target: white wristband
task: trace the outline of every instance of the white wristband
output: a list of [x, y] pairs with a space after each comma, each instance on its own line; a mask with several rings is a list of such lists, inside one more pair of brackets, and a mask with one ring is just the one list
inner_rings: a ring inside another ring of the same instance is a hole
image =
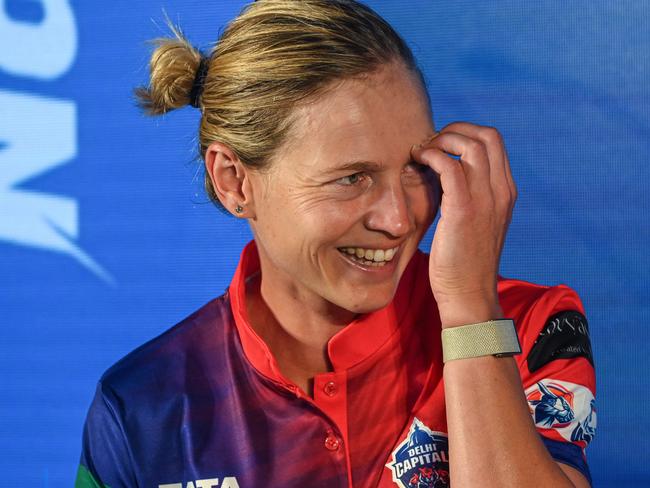
[[443, 329], [442, 334], [443, 362], [460, 359], [492, 355], [499, 357], [510, 356], [522, 353], [513, 320], [507, 319], [502, 319], [480, 323]]

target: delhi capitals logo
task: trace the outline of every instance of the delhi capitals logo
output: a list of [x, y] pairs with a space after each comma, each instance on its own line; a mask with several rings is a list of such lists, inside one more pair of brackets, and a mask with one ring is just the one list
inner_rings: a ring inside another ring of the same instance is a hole
[[414, 418], [407, 437], [393, 452], [393, 461], [385, 465], [391, 470], [394, 482], [401, 488], [446, 488], [450, 487], [449, 476], [448, 443], [447, 434], [432, 431], [418, 419]]
[[533, 384], [525, 390], [530, 412], [537, 428], [542, 430], [543, 435], [556, 440], [573, 442], [584, 449], [594, 437], [597, 424], [597, 415], [594, 396], [590, 389], [585, 386], [562, 380], [547, 378]]
[[545, 384], [541, 381], [537, 383], [538, 390], [528, 393], [527, 398], [528, 402], [534, 409], [534, 418], [537, 425], [548, 428], [553, 427], [555, 428], [568, 426], [574, 420], [575, 416], [573, 408], [573, 393], [559, 384], [549, 382]]

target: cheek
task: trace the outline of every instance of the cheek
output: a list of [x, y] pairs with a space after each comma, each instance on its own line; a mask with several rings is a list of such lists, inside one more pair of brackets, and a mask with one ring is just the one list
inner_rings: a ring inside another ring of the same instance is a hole
[[292, 211], [294, 215], [292, 219], [294, 223], [303, 235], [316, 246], [320, 243], [328, 242], [336, 239], [355, 225], [363, 211], [363, 206], [360, 199], [348, 200], [341, 200], [323, 191], [315, 194], [295, 196], [291, 199], [293, 203]]
[[300, 252], [314, 265], [323, 269], [330, 269], [328, 264], [332, 258], [332, 252], [348, 238], [358, 219], [354, 216], [355, 209], [348, 209], [346, 205], [337, 205], [329, 204], [319, 208], [317, 212], [313, 211], [303, 215], [296, 223], [296, 228], [300, 229], [299, 236], [301, 248]]
[[283, 198], [268, 199], [260, 210], [257, 221], [252, 223], [256, 237], [264, 243], [269, 252], [283, 268], [293, 269], [307, 265], [303, 272], [322, 265], [333, 247], [341, 243], [341, 238], [348, 233], [358, 219], [355, 215], [360, 209], [345, 204], [321, 201], [317, 203], [313, 201], [308, 203], [304, 200], [299, 201], [285, 194]]

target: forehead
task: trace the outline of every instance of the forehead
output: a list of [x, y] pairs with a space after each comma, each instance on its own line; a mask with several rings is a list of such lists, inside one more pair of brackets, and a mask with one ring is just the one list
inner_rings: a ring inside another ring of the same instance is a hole
[[354, 159], [387, 164], [397, 159], [401, 162], [408, 155], [412, 145], [420, 142], [434, 131], [428, 100], [417, 76], [399, 64], [384, 66], [379, 70], [363, 77], [341, 81], [334, 84], [316, 99], [297, 108], [294, 113], [294, 125], [281, 158], [291, 164], [314, 169], [325, 168]]

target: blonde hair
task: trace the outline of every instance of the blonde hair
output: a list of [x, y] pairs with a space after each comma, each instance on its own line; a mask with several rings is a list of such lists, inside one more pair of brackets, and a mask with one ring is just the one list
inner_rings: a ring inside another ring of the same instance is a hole
[[[368, 7], [354, 0], [261, 0], [247, 6], [227, 27], [207, 58], [208, 64], [198, 105], [202, 112], [199, 133], [200, 154], [203, 158], [209, 144], [218, 141], [228, 146], [247, 167], [264, 169], [285, 140], [292, 125], [292, 111], [299, 104], [321, 93], [335, 81], [368, 74], [385, 64], [399, 61], [422, 81], [421, 73], [408, 46], [389, 24]], [[195, 79], [204, 55], [189, 43], [178, 28], [172, 28], [175, 37], [154, 40], [157, 46], [151, 57], [149, 86], [135, 89], [140, 104], [149, 115], [158, 115], [191, 104]], [[207, 174], [205, 181], [207, 193], [214, 202], [219, 203]]]

